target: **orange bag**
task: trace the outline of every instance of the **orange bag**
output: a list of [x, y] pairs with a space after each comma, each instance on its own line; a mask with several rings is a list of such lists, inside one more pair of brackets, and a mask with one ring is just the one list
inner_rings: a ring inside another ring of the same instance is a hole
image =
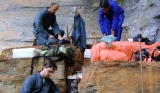
[[126, 54], [122, 52], [114, 50], [102, 50], [100, 53], [100, 60], [107, 60], [120, 61], [126, 61]]
[[100, 51], [106, 49], [108, 49], [109, 51], [108, 43], [104, 42], [99, 42], [101, 43], [94, 44], [91, 49], [91, 59], [93, 62], [99, 60], [100, 60]]
[[[110, 47], [108, 47], [108, 43], [106, 42], [101, 42], [93, 45], [91, 49], [91, 58], [92, 62], [94, 62], [98, 60], [101, 60], [101, 57], [101, 56], [104, 56], [100, 54], [100, 53], [105, 50], [105, 51], [108, 50], [113, 50], [117, 51], [122, 52], [125, 54], [126, 54], [126, 58], [123, 60], [129, 61], [132, 54], [132, 52], [134, 52], [138, 50], [139, 50], [139, 42], [129, 41], [114, 41], [113, 43], [112, 41], [112, 46]], [[155, 42], [155, 43], [151, 45], [147, 45], [143, 42], [141, 42], [141, 48], [148, 48], [150, 53], [150, 57], [152, 52], [156, 46], [160, 46], [160, 42]], [[102, 59], [106, 59], [104, 58], [102, 58]], [[116, 53], [115, 51], [114, 53]], [[148, 61], [150, 61], [149, 59]]]

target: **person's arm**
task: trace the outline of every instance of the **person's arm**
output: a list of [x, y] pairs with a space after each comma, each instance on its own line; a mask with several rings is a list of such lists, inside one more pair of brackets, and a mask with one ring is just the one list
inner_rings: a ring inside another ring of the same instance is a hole
[[63, 39], [60, 33], [59, 25], [57, 24], [56, 15], [54, 13], [53, 17], [52, 30], [54, 31], [54, 35], [58, 35], [58, 39], [61, 40]]
[[28, 77], [25, 81], [24, 81], [21, 92], [19, 93], [32, 93], [33, 88], [34, 84], [34, 80], [33, 76]]
[[121, 6], [120, 8], [116, 2], [114, 4], [113, 2], [113, 6], [112, 9], [113, 7], [112, 11], [113, 9], [113, 14], [112, 27], [111, 32], [114, 33], [115, 33], [116, 29], [118, 25], [118, 19], [119, 11], [121, 10]]
[[46, 38], [49, 37], [49, 33], [44, 29], [42, 23], [43, 25], [43, 17], [45, 13], [44, 11], [40, 11], [36, 16], [34, 21], [35, 27], [37, 32], [38, 30], [38, 33], [43, 33], [43, 34]]
[[104, 36], [105, 32], [105, 29], [103, 27], [105, 18], [104, 20], [104, 11], [103, 13], [102, 8], [100, 8], [99, 11], [99, 24], [101, 31]]

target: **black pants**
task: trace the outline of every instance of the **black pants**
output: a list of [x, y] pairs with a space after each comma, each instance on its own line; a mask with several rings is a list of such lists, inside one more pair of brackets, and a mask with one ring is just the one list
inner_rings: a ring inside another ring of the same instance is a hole
[[[42, 33], [38, 33], [36, 37], [36, 45], [45, 45], [48, 41], [48, 37], [47, 37]], [[58, 35], [54, 35], [54, 32], [52, 30], [48, 30], [48, 32], [49, 34], [54, 36], [54, 37], [58, 39]], [[60, 30], [60, 33], [63, 38], [64, 33], [65, 34], [64, 30]]]
[[[52, 30], [48, 30], [48, 32], [49, 34], [54, 36], [54, 37], [58, 39], [58, 35], [55, 35], [53, 31]], [[63, 38], [64, 32], [65, 34], [64, 30], [60, 30], [60, 33]]]

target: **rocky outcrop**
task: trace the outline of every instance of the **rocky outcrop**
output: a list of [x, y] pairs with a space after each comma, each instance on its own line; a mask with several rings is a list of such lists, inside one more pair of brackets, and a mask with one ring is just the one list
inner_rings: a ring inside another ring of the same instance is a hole
[[[79, 93], [141, 93], [144, 88], [144, 93], [158, 93], [160, 89], [160, 83], [159, 81], [160, 77], [159, 78], [160, 71], [159, 73], [160, 67], [160, 63], [158, 62], [151, 62], [153, 63], [147, 62], [143, 62], [143, 71], [141, 76], [141, 72], [140, 63], [138, 62], [121, 62], [103, 61], [99, 61], [91, 65], [89, 59], [87, 62], [86, 60], [83, 69], [83, 75], [81, 81], [78, 86], [79, 90]], [[141, 78], [142, 76], [143, 74], [143, 78]], [[143, 88], [142, 87], [142, 83], [143, 84]], [[141, 80], [143, 80], [143, 83], [142, 82]]]
[[[13, 47], [28, 46], [32, 45], [33, 39], [35, 38], [32, 33], [32, 29], [33, 21], [35, 16], [39, 10], [46, 7], [50, 5], [51, 1], [47, 0], [15, 0], [6, 0], [0, 2], [0, 34], [1, 34], [0, 39], [0, 50]], [[128, 0], [116, 0], [119, 4], [119, 5], [123, 7], [125, 11], [125, 19], [123, 25], [123, 29], [122, 40], [127, 40], [128, 38], [132, 38], [137, 34], [142, 33], [143, 37], [147, 37], [150, 39], [158, 38], [156, 39], [160, 42], [160, 29], [159, 25], [160, 21], [160, 1], [158, 0], [136, 0], [132, 1]], [[86, 30], [87, 38], [88, 38], [92, 37], [91, 33], [96, 32], [97, 37], [101, 39], [102, 35], [99, 28], [98, 22], [98, 18], [99, 0], [56, 0], [60, 5], [60, 7], [56, 14], [58, 23], [61, 29], [64, 29], [67, 33], [67, 25], [69, 32], [72, 27], [73, 22], [73, 18], [75, 13], [76, 8], [78, 8], [78, 11], [82, 16], [86, 24]], [[87, 43], [93, 43], [91, 39], [87, 39]]]
[[[140, 62], [136, 62], [116, 61], [97, 61], [91, 64], [91, 63], [90, 59], [85, 59], [82, 68], [82, 78], [79, 84], [78, 85], [78, 92], [81, 93], [138, 93], [142, 91], [141, 82], [141, 75], [143, 75], [144, 85], [144, 93], [158, 93], [160, 89], [159, 77], [160, 63], [158, 62], [143, 62], [143, 74], [141, 74]], [[31, 58], [27, 58], [15, 59], [12, 58], [12, 48], [8, 49], [3, 50], [2, 54], [0, 57], [0, 93], [19, 93], [20, 90], [22, 86], [22, 84], [25, 78], [26, 78], [30, 75], [31, 71], [31, 62], [32, 62]], [[51, 77], [60, 89], [61, 89], [62, 93], [65, 93], [67, 87], [66, 84], [67, 75], [71, 75], [71, 70], [70, 68], [66, 69], [63, 61], [59, 62], [57, 62], [58, 68], [58, 69]], [[41, 70], [43, 61], [43, 58], [38, 58], [40, 59], [35, 59], [35, 61], [33, 73], [37, 73], [36, 72]], [[79, 61], [83, 59], [81, 55], [84, 55], [80, 53], [76, 56], [74, 60]], [[79, 65], [78, 65], [73, 68], [73, 70], [78, 69]], [[43, 46], [34, 46], [34, 48], [40, 48]]]
[[[14, 48], [9, 48], [11, 49], [6, 49], [2, 51], [2, 55], [0, 57], [0, 93], [20, 93], [20, 91], [22, 87], [23, 82], [27, 77], [31, 75], [31, 68], [32, 58], [12, 58], [12, 49]], [[66, 89], [66, 77], [67, 73], [65, 69], [64, 60], [60, 61], [59, 61], [56, 63], [58, 68], [55, 72], [51, 77], [63, 93], [65, 93]], [[43, 62], [43, 57], [38, 58], [34, 59], [34, 65], [33, 74], [39, 72], [37, 71], [41, 71]], [[25, 48], [27, 47], [22, 47]], [[37, 48], [39, 47], [34, 47]], [[34, 48], [33, 46], [32, 48]]]
[[143, 37], [147, 37], [151, 40], [156, 38], [158, 42], [159, 40], [160, 42], [160, 36], [159, 38], [160, 30], [159, 24], [160, 20], [160, 1], [158, 0], [137, 0], [131, 1], [127, 0], [118, 0], [120, 1], [122, 6], [125, 10], [125, 19], [123, 25], [123, 34], [127, 33], [126, 34], [127, 38], [132, 38], [137, 34], [142, 34]]
[[[12, 50], [14, 49], [25, 48], [35, 48], [40, 49], [44, 46], [28, 46], [24, 47], [20, 47], [4, 49], [2, 52], [0, 56], [0, 93], [19, 93], [22, 87], [23, 82], [27, 77], [31, 75], [31, 71], [32, 65], [31, 67], [32, 62], [32, 58], [13, 58], [13, 54]], [[76, 71], [80, 71], [83, 64], [83, 60], [84, 60], [83, 54], [79, 49], [72, 45], [71, 44], [72, 50], [73, 48], [76, 53], [76, 55], [73, 59], [75, 63], [73, 66], [68, 66], [65, 60], [61, 60], [57, 62], [56, 63], [58, 68], [51, 77], [51, 79], [55, 82], [62, 92], [62, 93], [66, 93], [67, 88], [67, 84], [66, 79], [67, 81], [67, 76], [72, 74], [76, 72]], [[33, 74], [39, 72], [37, 71], [41, 71], [43, 62], [43, 57], [39, 57], [34, 59], [34, 65]], [[54, 59], [58, 59], [58, 56], [55, 56]], [[22, 53], [21, 53], [22, 55], [24, 54]]]

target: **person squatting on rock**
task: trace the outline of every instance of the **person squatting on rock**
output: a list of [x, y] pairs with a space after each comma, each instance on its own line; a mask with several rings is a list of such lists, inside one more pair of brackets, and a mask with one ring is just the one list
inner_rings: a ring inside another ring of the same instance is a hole
[[111, 0], [101, 0], [99, 4], [100, 7], [99, 12], [99, 23], [101, 31], [104, 36], [111, 35], [115, 36], [116, 37], [116, 41], [120, 41], [121, 37], [122, 29], [122, 25], [124, 18], [124, 12], [123, 8], [120, 7], [115, 1]]
[[[48, 7], [39, 11], [39, 12], [35, 17], [33, 27], [33, 33], [36, 38], [36, 45], [43, 45], [47, 43], [48, 42], [48, 38], [55, 38], [61, 40], [63, 39], [63, 36], [65, 32], [63, 31], [65, 30], [60, 30], [59, 25], [58, 25], [56, 20], [56, 16], [55, 14], [59, 7], [59, 4], [54, 2], [52, 2], [50, 6], [51, 7]], [[51, 26], [52, 30], [49, 29]]]
[[37, 73], [30, 76], [26, 79], [25, 80], [23, 83], [22, 89], [21, 89], [20, 93], [61, 93], [60, 89], [56, 86], [54, 82], [49, 78], [54, 72], [57, 68], [57, 66], [54, 61], [55, 60], [53, 60], [49, 58], [45, 58], [45, 60], [43, 64], [42, 71]]

